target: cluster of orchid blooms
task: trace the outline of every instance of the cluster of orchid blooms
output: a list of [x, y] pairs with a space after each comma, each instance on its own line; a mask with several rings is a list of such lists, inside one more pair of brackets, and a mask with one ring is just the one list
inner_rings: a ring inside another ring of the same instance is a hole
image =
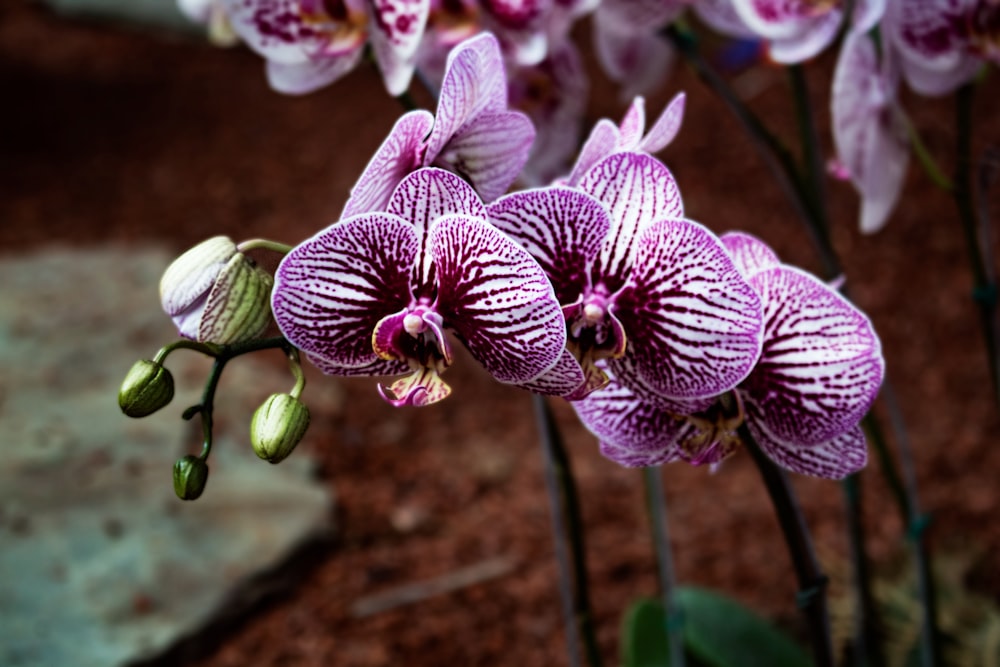
[[595, 126], [567, 175], [547, 185], [507, 193], [528, 159], [535, 132], [526, 115], [510, 109], [499, 40], [487, 32], [462, 42], [447, 58], [436, 114], [418, 109], [401, 116], [358, 180], [339, 220], [287, 252], [272, 279], [227, 239], [213, 238], [181, 256], [163, 277], [163, 306], [186, 338], [219, 346], [264, 335], [272, 316], [284, 338], [324, 373], [345, 376], [393, 376], [377, 389], [391, 405], [423, 406], [445, 399], [451, 390], [442, 377], [454, 359], [455, 338], [500, 382], [571, 401], [584, 424], [599, 437], [602, 454], [625, 466], [649, 466], [676, 460], [716, 465], [749, 437], [779, 465], [799, 473], [839, 479], [866, 464], [866, 443], [858, 424], [878, 393], [884, 367], [879, 341], [868, 318], [832, 288], [809, 274], [782, 263], [764, 242], [738, 231], [719, 237], [685, 215], [680, 189], [668, 168], [653, 156], [675, 138], [683, 117], [684, 95], [677, 95], [647, 133], [643, 100], [637, 97], [619, 125], [603, 119]]

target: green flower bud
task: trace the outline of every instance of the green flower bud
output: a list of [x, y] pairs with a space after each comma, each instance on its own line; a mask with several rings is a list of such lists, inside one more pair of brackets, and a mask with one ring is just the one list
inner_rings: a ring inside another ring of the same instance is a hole
[[140, 360], [135, 363], [126, 376], [119, 391], [118, 400], [122, 412], [129, 417], [138, 418], [148, 416], [170, 403], [174, 395], [174, 384], [172, 376], [168, 370], [156, 361]]
[[173, 482], [175, 493], [181, 500], [194, 500], [200, 497], [206, 485], [209, 470], [206, 462], [198, 456], [188, 455], [175, 462], [173, 469]]
[[171, 264], [165, 272], [160, 283], [161, 302], [165, 311], [173, 320], [182, 336], [196, 341], [224, 345], [246, 341], [259, 337], [271, 323], [270, 294], [273, 283], [273, 277], [240, 251], [228, 237], [220, 236], [205, 241], [184, 253]]
[[302, 438], [309, 424], [310, 417], [307, 407], [298, 399], [289, 394], [273, 394], [255, 412], [251, 421], [250, 432], [252, 446], [259, 457], [274, 464], [283, 460], [291, 453]]

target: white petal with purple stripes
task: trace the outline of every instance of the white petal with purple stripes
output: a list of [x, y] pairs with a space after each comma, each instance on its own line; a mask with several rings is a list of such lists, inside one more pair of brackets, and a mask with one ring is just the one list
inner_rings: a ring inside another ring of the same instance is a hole
[[748, 427], [763, 452], [781, 467], [796, 473], [829, 479], [839, 480], [864, 468], [867, 463], [867, 449], [864, 435], [860, 427], [856, 425], [843, 434], [829, 440], [810, 446], [798, 445], [786, 442], [770, 433], [763, 424], [749, 419]]
[[619, 142], [619, 132], [617, 126], [608, 119], [601, 119], [593, 127], [590, 134], [582, 147], [569, 177], [567, 181], [568, 185], [574, 186], [578, 185], [588, 171], [601, 160], [615, 152]]
[[753, 275], [761, 271], [780, 266], [781, 262], [775, 252], [765, 243], [756, 237], [744, 232], [728, 232], [719, 237], [733, 261], [736, 268], [745, 279], [749, 279]]

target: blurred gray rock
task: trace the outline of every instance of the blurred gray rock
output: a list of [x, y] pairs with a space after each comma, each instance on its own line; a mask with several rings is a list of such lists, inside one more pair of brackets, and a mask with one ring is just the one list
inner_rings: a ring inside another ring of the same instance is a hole
[[247, 433], [251, 411], [272, 392], [288, 390], [292, 380], [276, 365], [263, 364], [249, 355], [228, 364], [216, 402], [216, 437], [207, 489], [199, 501], [183, 503], [172, 494], [171, 465], [179, 456], [200, 451], [200, 424], [179, 419], [184, 408], [198, 402], [209, 364], [201, 355], [181, 349], [166, 361], [177, 383], [177, 396], [169, 407], [143, 420], [129, 420], [117, 409], [117, 386], [135, 359], [151, 357], [175, 332], [158, 305], [157, 281], [168, 260], [166, 253], [119, 249], [86, 251], [57, 250], [27, 256], [0, 258], [0, 501], [0, 664], [6, 667], [110, 667], [153, 657], [226, 611], [255, 574], [274, 567], [311, 538], [329, 535], [332, 497], [312, 479], [310, 462], [299, 452], [277, 467], [258, 460], [250, 448]]

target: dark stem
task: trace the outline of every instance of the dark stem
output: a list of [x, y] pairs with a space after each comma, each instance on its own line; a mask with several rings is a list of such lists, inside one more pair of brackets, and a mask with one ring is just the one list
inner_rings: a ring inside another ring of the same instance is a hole
[[647, 505], [656, 556], [661, 596], [666, 616], [666, 633], [669, 643], [670, 667], [685, 667], [686, 662], [683, 647], [683, 616], [675, 597], [676, 581], [673, 565], [666, 510], [666, 497], [663, 485], [661, 467], [648, 467], [643, 469], [643, 474]]
[[865, 537], [863, 515], [863, 499], [860, 473], [856, 473], [846, 478], [842, 483], [845, 496], [853, 575], [857, 598], [856, 602], [857, 616], [855, 624], [853, 654], [847, 663], [861, 667], [878, 667], [884, 664], [880, 640], [880, 624], [874, 597], [872, 590], [868, 556], [865, 549]]
[[[588, 663], [591, 667], [600, 667], [602, 662], [595, 631], [589, 598], [583, 525], [572, 469], [560, 433], [544, 397], [533, 395], [533, 401], [545, 458], [547, 487], [549, 492], [564, 608], [567, 613], [567, 640], [572, 664], [579, 664], [577, 631], [582, 638]], [[572, 564], [566, 556], [567, 550], [571, 556]]]
[[792, 560], [799, 587], [797, 598], [798, 604], [806, 619], [816, 667], [831, 667], [835, 665], [826, 596], [827, 577], [823, 573], [814, 552], [812, 542], [799, 506], [786, 476], [759, 448], [745, 423], [739, 428], [739, 435], [751, 453], [766, 487], [773, 505]]
[[792, 65], [787, 68], [789, 75], [795, 106], [801, 144], [803, 148], [803, 160], [807, 195], [811, 201], [811, 209], [816, 213], [812, 223], [816, 228], [816, 233], [824, 240], [825, 246], [821, 250], [832, 258], [835, 254], [829, 243], [829, 227], [826, 211], [826, 200], [824, 182], [825, 174], [817, 129], [811, 103], [808, 86], [804, 70], [801, 65]]

